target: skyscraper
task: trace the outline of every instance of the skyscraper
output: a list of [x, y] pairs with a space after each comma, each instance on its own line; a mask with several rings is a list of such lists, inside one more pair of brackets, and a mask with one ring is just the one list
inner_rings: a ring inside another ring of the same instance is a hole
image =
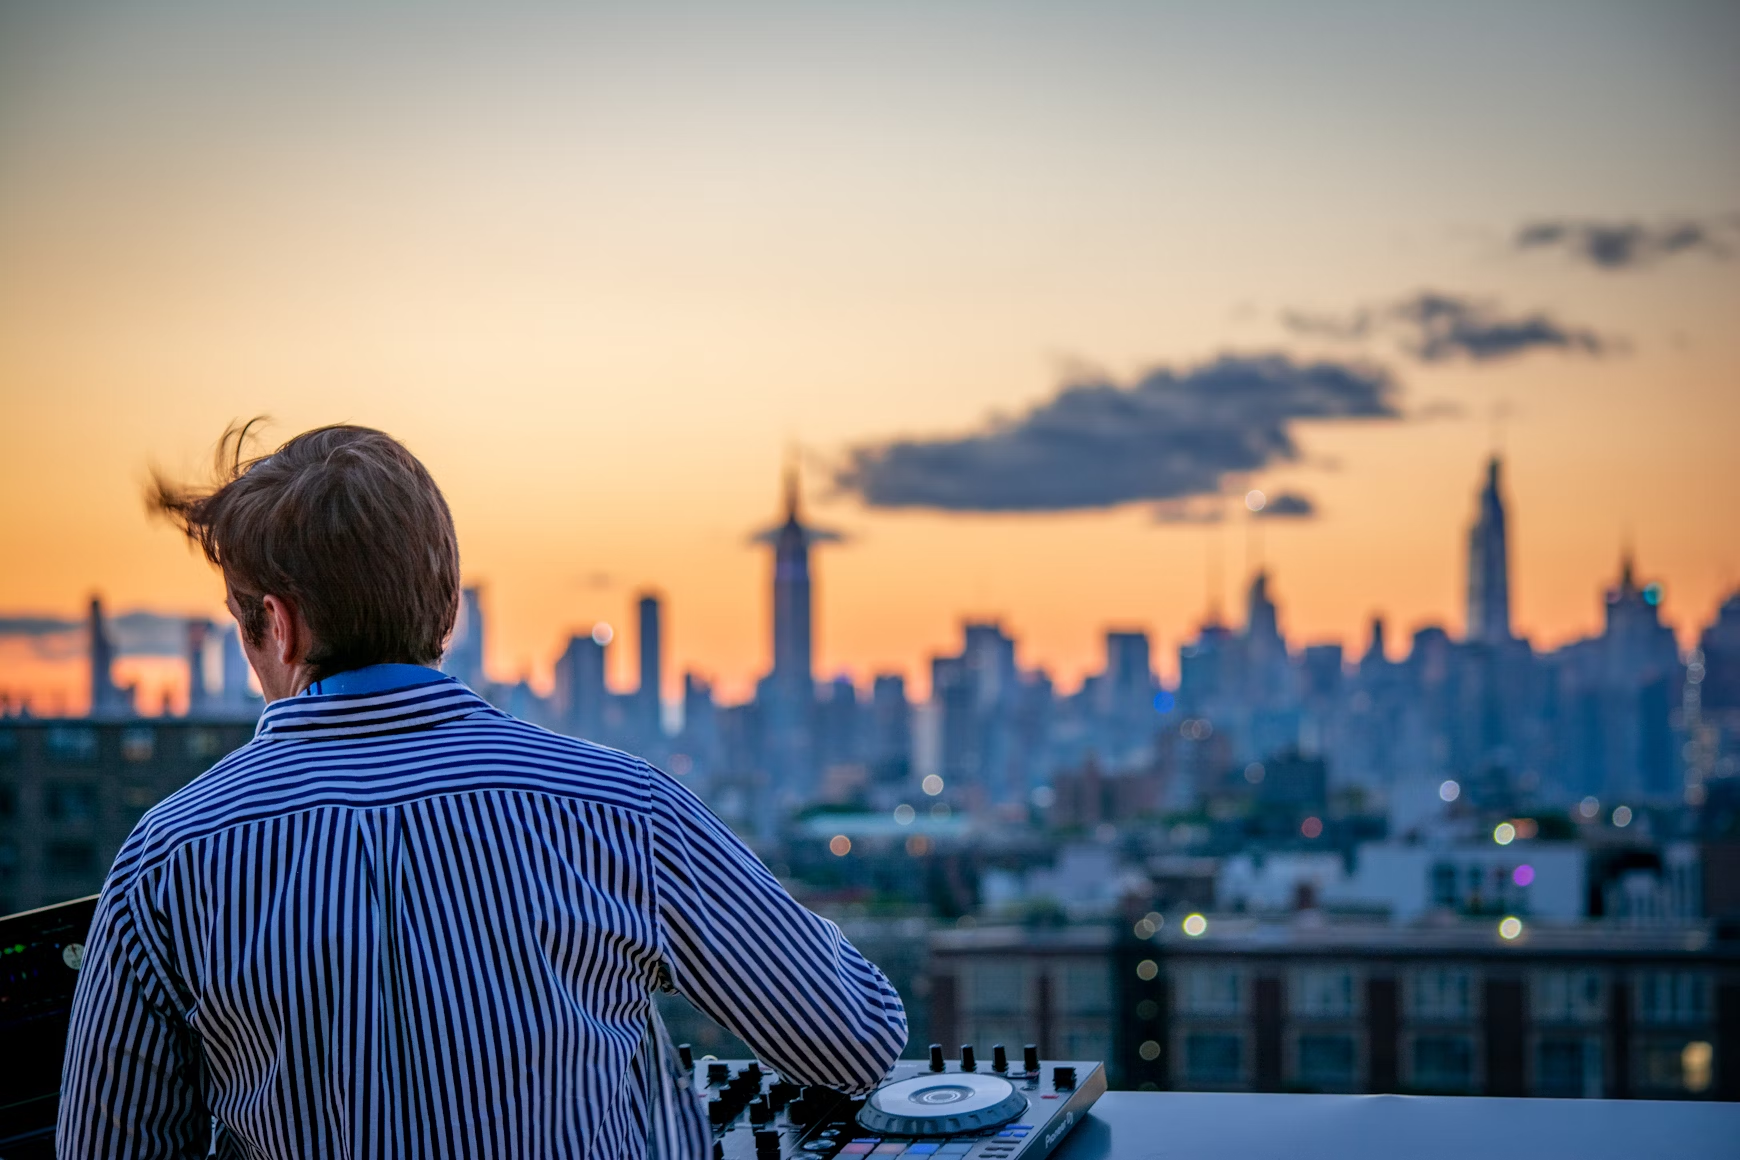
[[660, 704], [662, 681], [661, 605], [658, 596], [647, 592], [638, 600], [639, 650], [639, 687], [637, 693], [638, 726], [644, 739], [656, 738], [661, 732]]
[[804, 691], [807, 697], [813, 681], [812, 605], [809, 551], [811, 532], [800, 521], [798, 475], [794, 465], [787, 468], [784, 484], [785, 521], [772, 533], [775, 552], [773, 587], [773, 677], [775, 684], [790, 692]]
[[1504, 504], [1500, 492], [1500, 459], [1494, 455], [1488, 462], [1487, 480], [1479, 496], [1477, 516], [1469, 536], [1467, 641], [1497, 645], [1511, 639], [1507, 536]]
[[[790, 462], [784, 475], [784, 520], [754, 538], [774, 548], [772, 588], [772, 667], [758, 688], [757, 701], [761, 711], [763, 764], [775, 799], [805, 800], [812, 790], [817, 772], [812, 720], [816, 706], [812, 626], [812, 595], [809, 555], [812, 544], [837, 539], [837, 535], [805, 524], [800, 515], [799, 479], [796, 462]], [[758, 831], [771, 835], [772, 814], [764, 809], [758, 824]]]
[[88, 619], [90, 672], [90, 715], [95, 716], [110, 716], [122, 713], [126, 708], [122, 691], [115, 685], [113, 677], [114, 646], [108, 633], [100, 599], [94, 596], [90, 599]]
[[604, 711], [608, 693], [605, 679], [608, 635], [595, 629], [593, 633], [572, 635], [555, 667], [555, 711], [559, 729], [570, 735], [598, 740], [604, 728]]
[[249, 664], [241, 644], [239, 626], [233, 621], [222, 629], [221, 646], [221, 700], [225, 712], [247, 712], [250, 708], [257, 709], [257, 704], [250, 706], [253, 699], [249, 684]]
[[207, 687], [206, 645], [213, 627], [210, 621], [197, 617], [188, 619], [186, 626], [186, 642], [189, 683], [188, 716], [199, 716], [207, 712], [209, 707], [209, 691]]
[[463, 588], [461, 608], [450, 644], [440, 667], [443, 672], [458, 679], [476, 691], [482, 692], [487, 684], [484, 670], [485, 622], [481, 606], [481, 589], [477, 585]]

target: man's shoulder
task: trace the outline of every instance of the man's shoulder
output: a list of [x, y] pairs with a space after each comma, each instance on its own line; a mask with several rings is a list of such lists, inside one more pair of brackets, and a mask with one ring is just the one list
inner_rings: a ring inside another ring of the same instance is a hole
[[398, 807], [426, 798], [471, 794], [522, 794], [568, 799], [639, 814], [652, 809], [652, 767], [631, 754], [547, 730], [492, 710], [419, 730], [384, 736], [290, 739], [256, 737], [148, 810], [126, 844], [140, 860], [226, 829], [317, 809], [368, 811]]

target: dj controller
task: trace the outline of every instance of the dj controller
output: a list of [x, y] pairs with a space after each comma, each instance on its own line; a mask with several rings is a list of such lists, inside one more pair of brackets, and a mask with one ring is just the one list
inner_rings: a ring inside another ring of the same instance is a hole
[[962, 1046], [959, 1059], [946, 1060], [941, 1045], [931, 1045], [928, 1061], [901, 1061], [868, 1097], [852, 1098], [831, 1089], [798, 1085], [762, 1069], [756, 1061], [693, 1060], [688, 1045], [679, 1048], [685, 1066], [693, 1068], [695, 1088], [702, 1093], [715, 1134], [713, 1160], [963, 1160], [1043, 1160], [1106, 1090], [1105, 1068], [1099, 1062], [1039, 1060], [1037, 1047], [1026, 1044], [1021, 1061], [1012, 1064], [1003, 1045], [994, 1045], [989, 1066], [980, 1066], [973, 1046]]

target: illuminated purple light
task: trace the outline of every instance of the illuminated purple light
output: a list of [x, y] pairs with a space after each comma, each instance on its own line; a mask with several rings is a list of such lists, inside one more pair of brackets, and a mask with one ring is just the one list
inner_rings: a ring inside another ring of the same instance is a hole
[[1524, 887], [1529, 886], [1535, 878], [1535, 872], [1529, 864], [1524, 864], [1516, 867], [1513, 873], [1513, 880], [1517, 886]]

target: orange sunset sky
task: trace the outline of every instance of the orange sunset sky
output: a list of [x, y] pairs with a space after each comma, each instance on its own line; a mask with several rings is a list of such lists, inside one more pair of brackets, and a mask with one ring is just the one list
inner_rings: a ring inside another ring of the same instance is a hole
[[[931, 654], [956, 647], [962, 617], [996, 616], [1067, 687], [1098, 665], [1106, 625], [1148, 627], [1166, 673], [1212, 599], [1237, 609], [1253, 543], [1246, 527], [1158, 523], [1151, 500], [1048, 513], [878, 509], [834, 480], [851, 447], [994, 431], [1084, 377], [1128, 387], [1149, 371], [1264, 353], [1383, 366], [1397, 384], [1399, 418], [1292, 423], [1300, 454], [1221, 480], [1228, 498], [1255, 487], [1310, 496], [1315, 518], [1265, 521], [1260, 544], [1291, 640], [1363, 646], [1374, 611], [1400, 636], [1429, 621], [1460, 630], [1465, 536], [1486, 454], [1502, 446], [1511, 508], [1514, 608], [1519, 630], [1546, 647], [1591, 631], [1627, 541], [1687, 645], [1740, 575], [1740, 21], [1730, 4], [1198, 6], [840, 4], [622, 7], [214, 6], [9, 4], [0, 30], [0, 616], [78, 616], [94, 591], [114, 610], [220, 613], [218, 577], [142, 504], [149, 468], [196, 475], [229, 420], [266, 413], [270, 441], [337, 420], [384, 427], [423, 457], [452, 503], [467, 577], [486, 584], [491, 675], [547, 685], [565, 634], [603, 619], [623, 627], [643, 586], [667, 596], [668, 696], [694, 668], [741, 697], [769, 662], [768, 559], [747, 538], [775, 517], [783, 453], [802, 446], [809, 514], [850, 539], [817, 550], [819, 671], [904, 671], [922, 692]], [[1286, 325], [1287, 315], [1373, 316], [1428, 289], [1509, 318], [1544, 317], [1592, 342], [1533, 346], [1502, 357], [1421, 357], [1401, 323], [1348, 338]], [[1570, 243], [1518, 247], [1519, 230], [1536, 223], [1634, 223], [1651, 239], [1690, 222], [1702, 238], [1604, 265]], [[77, 710], [83, 666], [0, 636], [0, 688]], [[141, 658], [147, 708], [183, 679], [173, 661]], [[613, 678], [633, 685], [632, 649], [614, 649]], [[1212, 555], [1222, 558], [1222, 593], [1207, 592]]]

